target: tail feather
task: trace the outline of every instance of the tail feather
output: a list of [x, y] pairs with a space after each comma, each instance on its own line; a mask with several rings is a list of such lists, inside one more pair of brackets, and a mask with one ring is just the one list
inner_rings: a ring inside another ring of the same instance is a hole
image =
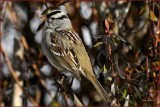
[[[91, 78], [90, 81], [91, 81], [93, 85], [96, 89], [104, 101], [111, 101], [111, 100], [108, 93], [107, 93], [99, 82], [95, 77]], [[94, 79], [93, 80], [93, 78], [94, 78]]]

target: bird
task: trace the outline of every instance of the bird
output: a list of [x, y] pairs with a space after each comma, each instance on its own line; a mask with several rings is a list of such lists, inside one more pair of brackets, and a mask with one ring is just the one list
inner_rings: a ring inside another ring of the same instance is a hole
[[44, 54], [47, 58], [51, 65], [61, 72], [65, 72], [68, 71], [72, 73], [74, 77], [78, 79], [80, 82], [81, 78], [81, 75], [88, 79], [93, 85], [101, 97], [104, 101], [108, 101], [109, 99], [108, 94], [99, 82], [96, 77], [93, 71], [92, 65], [91, 64], [90, 59], [82, 41], [77, 32], [73, 29], [71, 21], [67, 15], [61, 10], [55, 9], [57, 10], [53, 10], [47, 14], [42, 16], [44, 18], [41, 18], [45, 21], [44, 26], [42, 33], [42, 39], [41, 44], [42, 50]]

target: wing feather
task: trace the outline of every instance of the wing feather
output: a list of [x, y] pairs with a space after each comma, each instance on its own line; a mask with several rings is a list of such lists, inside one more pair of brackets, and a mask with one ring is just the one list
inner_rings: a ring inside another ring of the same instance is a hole
[[68, 30], [61, 32], [57, 32], [54, 34], [52, 34], [50, 35], [51, 39], [50, 44], [48, 46], [50, 50], [53, 54], [58, 62], [66, 69], [72, 72], [77, 79], [80, 79], [80, 65], [74, 51], [74, 44], [79, 44], [81, 43], [81, 39], [79, 37], [74, 31], [70, 30]]

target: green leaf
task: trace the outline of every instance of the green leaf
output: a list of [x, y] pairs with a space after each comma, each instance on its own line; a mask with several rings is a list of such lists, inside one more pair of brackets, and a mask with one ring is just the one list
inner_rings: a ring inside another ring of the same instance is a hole
[[97, 43], [92, 47], [97, 47], [105, 43], [103, 42], [99, 42]]
[[53, 10], [55, 9], [55, 7], [51, 6], [49, 7], [42, 12], [42, 15], [45, 15], [49, 13]]
[[103, 68], [105, 73], [107, 73], [107, 70], [105, 64], [104, 64]]
[[125, 89], [123, 94], [126, 98], [127, 92], [127, 90]]
[[60, 106], [60, 105], [57, 101], [53, 101], [51, 104], [51, 106]]
[[127, 93], [127, 89], [126, 88], [123, 92], [121, 91], [122, 92], [122, 96], [121, 97], [119, 100], [121, 101], [126, 97]]

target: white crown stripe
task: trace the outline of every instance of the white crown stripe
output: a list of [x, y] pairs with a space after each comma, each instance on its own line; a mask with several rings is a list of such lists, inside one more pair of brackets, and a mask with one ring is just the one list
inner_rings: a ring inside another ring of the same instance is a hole
[[65, 14], [61, 12], [62, 13], [58, 13], [50, 17], [56, 18], [59, 18], [63, 16]]

